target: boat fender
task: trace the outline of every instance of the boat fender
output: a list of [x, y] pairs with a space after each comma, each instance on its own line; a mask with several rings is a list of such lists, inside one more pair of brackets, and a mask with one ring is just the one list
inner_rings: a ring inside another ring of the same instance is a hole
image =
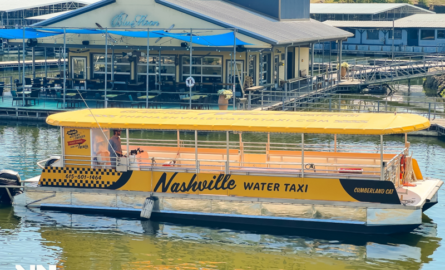
[[151, 196], [146, 198], [144, 203], [142, 207], [140, 217], [146, 219], [150, 219], [153, 208], [155, 201], [155, 197]]

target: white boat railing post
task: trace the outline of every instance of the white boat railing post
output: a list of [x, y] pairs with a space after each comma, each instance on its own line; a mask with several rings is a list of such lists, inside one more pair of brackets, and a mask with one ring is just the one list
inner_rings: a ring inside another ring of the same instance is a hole
[[380, 135], [380, 161], [381, 165], [380, 180], [384, 180], [384, 168], [383, 153], [384, 155], [383, 150], [384, 152], [383, 147], [383, 135]]
[[[23, 64], [22, 73], [22, 105], [25, 105], [25, 92], [24, 94], [26, 81], [25, 79], [26, 75], [25, 73], [26, 65], [25, 66], [26, 58], [26, 45], [25, 40], [26, 36], [25, 32], [25, 28], [23, 25], [23, 52], [22, 57], [23, 55], [23, 61], [22, 66]], [[21, 56], [17, 57], [20, 58], [20, 57]]]
[[129, 130], [127, 127], [126, 132], [126, 150], [127, 154], [126, 152], [127, 160], [127, 170], [130, 170], [130, 156], [129, 139]]
[[230, 172], [230, 160], [229, 137], [229, 131], [226, 131], [226, 163], [225, 174], [229, 174]]
[[61, 155], [61, 159], [62, 167], [64, 167], [65, 163], [64, 161], [65, 157], [64, 159], [65, 151], [65, 145], [64, 141], [65, 143], [64, 136], [64, 129], [61, 125], [60, 129], [61, 135], [61, 151], [62, 151]]
[[195, 161], [196, 169], [196, 173], [199, 173], [198, 155], [198, 132], [199, 131], [195, 130]]
[[303, 179], [304, 177], [304, 133], [302, 133], [301, 136], [301, 141], [302, 139], [301, 146], [301, 174]]
[[334, 134], [334, 152], [337, 152], [337, 134]]

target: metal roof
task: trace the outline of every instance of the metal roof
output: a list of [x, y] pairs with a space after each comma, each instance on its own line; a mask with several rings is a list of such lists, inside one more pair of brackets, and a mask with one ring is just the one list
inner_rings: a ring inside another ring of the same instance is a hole
[[71, 2], [84, 4], [88, 5], [97, 2], [102, 1], [100, 0], [45, 0], [0, 0], [0, 11], [6, 12], [10, 12], [15, 11], [39, 7], [53, 5], [64, 3], [71, 3]]
[[[394, 27], [397, 28], [445, 28], [445, 14], [417, 14], [402, 18], [394, 21]], [[323, 22], [328, 25], [336, 27], [366, 28], [393, 28], [393, 21], [344, 21], [328, 20]]]
[[324, 23], [331, 26], [338, 27], [343, 27], [362, 28], [389, 28], [393, 26], [393, 22], [391, 21], [342, 21], [332, 20], [328, 20], [323, 22]]
[[52, 18], [66, 13], [72, 11], [70, 10], [71, 11], [67, 11], [52, 13], [38, 16], [28, 17], [25, 19], [29, 20], [44, 20]]
[[313, 14], [376, 14], [385, 12], [390, 11], [394, 9], [404, 7], [412, 13], [434, 13], [434, 12], [414, 6], [409, 4], [403, 3], [334, 3], [311, 3], [310, 8], [310, 13]]
[[316, 41], [342, 39], [353, 36], [351, 33], [322, 23], [315, 20], [309, 20], [279, 21], [233, 4], [220, 0], [156, 0], [156, 2], [180, 11], [227, 28], [237, 28], [240, 33], [271, 44], [281, 44], [302, 43]]
[[445, 14], [416, 14], [411, 16], [400, 19], [395, 21], [395, 26], [399, 28], [445, 28]]

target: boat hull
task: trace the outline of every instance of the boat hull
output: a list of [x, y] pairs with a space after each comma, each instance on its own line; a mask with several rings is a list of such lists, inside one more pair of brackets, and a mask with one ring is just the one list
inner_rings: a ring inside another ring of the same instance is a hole
[[156, 193], [113, 190], [38, 187], [26, 188], [26, 192], [15, 197], [14, 205], [20, 206], [37, 207], [43, 210], [56, 210], [83, 213], [91, 213], [110, 214], [133, 217], [139, 217], [146, 197], [155, 198], [152, 215], [152, 219], [164, 221], [169, 221], [199, 225], [205, 224], [230, 227], [235, 226], [241, 226], [248, 228], [272, 227], [293, 230], [319, 230], [355, 233], [378, 234], [388, 234], [408, 232], [421, 225], [422, 207], [409, 207], [401, 205], [354, 202], [341, 202], [306, 200], [258, 198], [204, 195]]

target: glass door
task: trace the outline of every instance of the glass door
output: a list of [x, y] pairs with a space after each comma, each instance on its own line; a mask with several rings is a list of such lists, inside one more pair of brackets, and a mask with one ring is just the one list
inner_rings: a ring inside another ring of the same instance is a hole
[[[242, 84], [243, 82], [244, 62], [243, 60], [237, 60], [236, 62], [234, 74], [235, 76], [235, 83], [238, 84]], [[227, 73], [226, 71], [227, 76], [226, 83], [233, 83], [232, 79], [233, 71], [232, 73], [233, 67], [233, 63], [231, 60], [227, 60], [226, 64], [227, 68]]]
[[72, 79], [86, 79], [86, 58], [84, 57], [72, 57]]

